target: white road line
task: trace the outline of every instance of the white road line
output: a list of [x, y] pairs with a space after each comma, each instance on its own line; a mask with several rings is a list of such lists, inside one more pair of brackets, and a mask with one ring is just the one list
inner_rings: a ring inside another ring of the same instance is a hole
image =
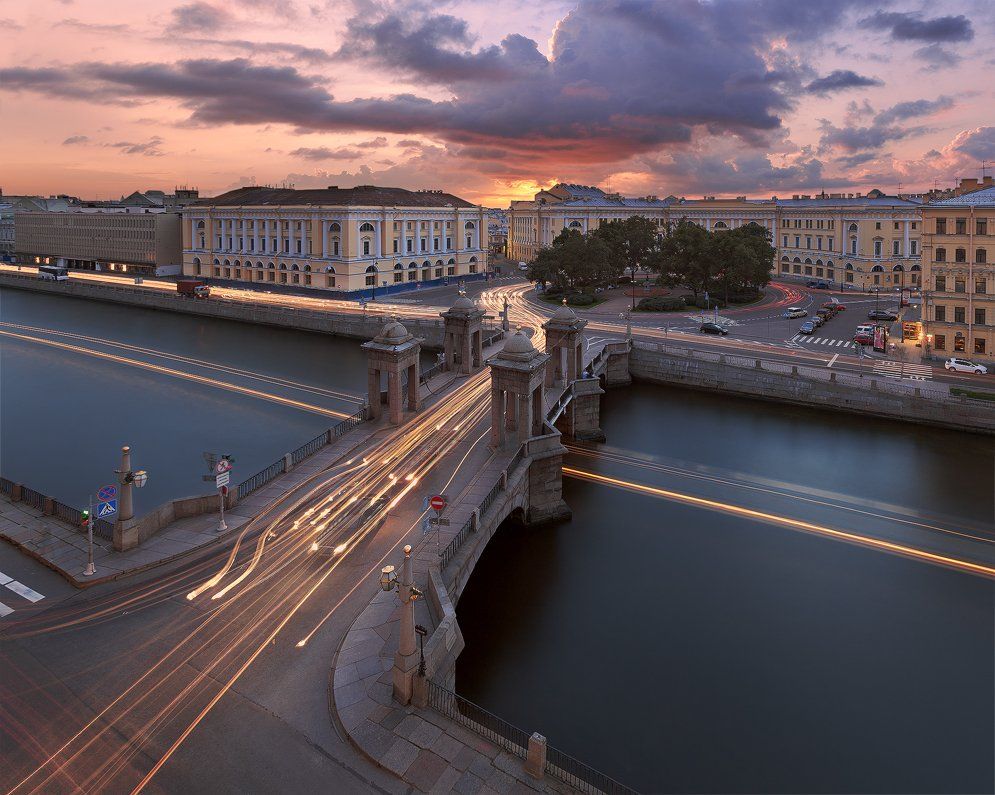
[[0, 603], [0, 618], [4, 617], [14, 612], [13, 609], [2, 603]]
[[41, 594], [15, 580], [9, 582], [5, 583], [5, 587], [33, 603], [39, 601], [45, 597]]
[[831, 368], [840, 355], [837, 352], [830, 360], [827, 364], [827, 368]]
[[6, 575], [2, 572], [0, 572], [0, 585], [4, 585], [9, 582], [10, 582], [14, 579]]

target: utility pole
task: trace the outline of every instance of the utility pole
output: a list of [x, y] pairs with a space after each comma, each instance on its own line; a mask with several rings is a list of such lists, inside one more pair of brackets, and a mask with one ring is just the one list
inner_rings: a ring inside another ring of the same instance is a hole
[[88, 561], [86, 567], [83, 572], [84, 576], [91, 576], [95, 574], [95, 568], [93, 560], [93, 523], [94, 519], [93, 510], [93, 496], [91, 492], [88, 496], [87, 526], [88, 536]]

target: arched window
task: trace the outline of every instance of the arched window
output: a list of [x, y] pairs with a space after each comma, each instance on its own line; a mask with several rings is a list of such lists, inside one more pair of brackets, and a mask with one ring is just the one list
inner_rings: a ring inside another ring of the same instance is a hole
[[286, 271], [287, 269], [287, 267], [285, 263], [280, 263], [279, 266], [279, 270]]
[[291, 270], [294, 271], [298, 271], [300, 270], [298, 265], [295, 262], [293, 265], [292, 263]]
[[471, 256], [469, 262], [473, 263], [477, 262], [477, 258], [475, 256]]
[[892, 269], [893, 272], [904, 272], [904, 267], [900, 264], [895, 264]]
[[578, 229], [582, 228], [582, 224], [578, 221], [574, 220], [575, 221], [571, 221], [568, 225], [569, 228], [574, 228]]
[[197, 224], [196, 228], [198, 229], [196, 230], [204, 230], [205, 228], [205, 222], [201, 220]]
[[817, 266], [821, 266], [823, 265], [823, 261], [821, 259], [817, 259], [815, 263]]
[[255, 265], [257, 269], [258, 268], [263, 268], [263, 263], [259, 261], [257, 261]]
[[403, 270], [403, 264], [399, 262], [395, 264], [394, 269], [397, 270]]
[[[409, 270], [416, 269], [417, 269], [417, 263], [413, 262], [410, 262], [407, 266]], [[400, 267], [400, 262], [399, 265]]]
[[922, 270], [921, 269], [920, 265], [916, 264], [915, 264], [910, 267], [910, 271], [915, 272], [919, 272]]
[[799, 263], [801, 262], [800, 258], [796, 257], [793, 260], [794, 263]]
[[199, 268], [201, 264], [201, 260], [199, 258], [195, 257], [193, 260], [193, 264]]
[[365, 272], [368, 273], [372, 273], [376, 274], [378, 269], [374, 266], [372, 265], [367, 267]]
[[936, 262], [946, 262], [946, 251], [944, 247], [940, 247], [935, 249], [934, 258]]
[[226, 259], [224, 262], [224, 266], [226, 267], [230, 267], [231, 264], [229, 260]]
[[987, 258], [986, 249], [982, 248], [978, 248], [976, 251], [976, 263], [983, 264], [987, 263]]
[[853, 265], [850, 263], [846, 263], [845, 268], [845, 270], [852, 271], [853, 271]]
[[377, 270], [375, 266], [372, 265], [366, 268], [365, 285], [367, 286], [371, 286], [375, 287], [377, 282]]
[[851, 223], [848, 228], [849, 233], [855, 233], [858, 231], [858, 227], [856, 223]]
[[335, 274], [336, 272], [333, 266], [329, 265], [324, 267], [324, 271], [327, 273], [331, 274]]
[[337, 233], [341, 232], [341, 225], [337, 222], [332, 222], [328, 228], [330, 233]]
[[[471, 230], [475, 229], [475, 224], [471, 221], [467, 221], [463, 227], [467, 230]], [[573, 222], [576, 223], [578, 222]]]
[[790, 259], [786, 256], [783, 256], [782, 258], [782, 262], [788, 262], [789, 260]]
[[873, 273], [880, 273], [884, 271], [884, 270], [883, 266], [879, 265], [874, 265], [871, 269], [872, 274]]
[[213, 262], [213, 263], [215, 266], [219, 266], [220, 264], [220, 263], [219, 259], [215, 258]]
[[[447, 263], [449, 265], [455, 265], [455, 259], [450, 258]], [[436, 264], [440, 265], [442, 264], [441, 260]]]
[[271, 270], [275, 268], [275, 266], [273, 262], [269, 262], [266, 267]]
[[810, 265], [812, 264], [812, 260], [809, 258], [805, 258], [804, 263], [808, 265]]
[[722, 221], [718, 221], [714, 223], [713, 228], [716, 229], [727, 229], [728, 227], [726, 223]]
[[374, 226], [368, 222], [364, 222], [359, 229], [360, 232], [371, 232], [375, 231]]
[[826, 262], [826, 266], [829, 268], [833, 268], [835, 266], [834, 265], [833, 261], [829, 260]]
[[234, 267], [240, 267], [241, 265], [240, 261], [236, 260], [234, 262]]
[[304, 271], [307, 272], [311, 272], [311, 267], [309, 264], [305, 264], [303, 268]]

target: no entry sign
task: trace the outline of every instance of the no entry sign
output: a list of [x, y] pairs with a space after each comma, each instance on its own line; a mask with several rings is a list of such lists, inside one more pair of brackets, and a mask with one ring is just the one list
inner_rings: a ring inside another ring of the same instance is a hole
[[446, 508], [446, 498], [441, 495], [433, 495], [429, 502], [431, 508], [438, 512], [440, 512]]

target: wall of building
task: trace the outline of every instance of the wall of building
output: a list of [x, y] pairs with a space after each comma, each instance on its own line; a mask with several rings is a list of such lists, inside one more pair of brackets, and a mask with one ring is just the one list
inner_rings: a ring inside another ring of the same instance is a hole
[[487, 268], [487, 219], [481, 208], [325, 207], [197, 207], [184, 210], [184, 274], [242, 281], [284, 283], [319, 289], [350, 291], [434, 280], [483, 273]]

